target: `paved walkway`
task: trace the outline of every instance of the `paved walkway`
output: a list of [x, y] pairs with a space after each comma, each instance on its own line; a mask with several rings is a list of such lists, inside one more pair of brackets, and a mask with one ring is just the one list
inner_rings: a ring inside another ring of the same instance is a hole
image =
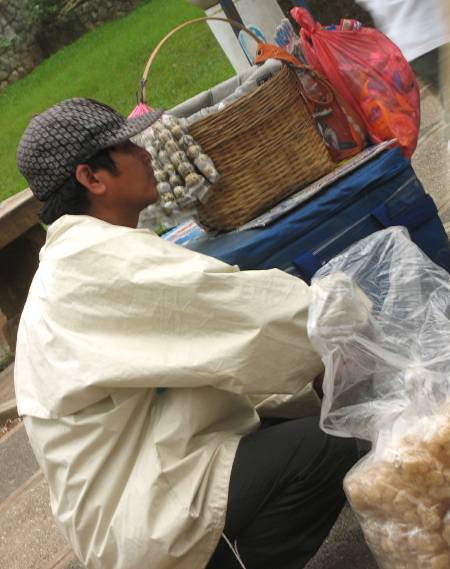
[[431, 93], [427, 88], [422, 88], [422, 124], [418, 147], [413, 157], [413, 166], [426, 191], [431, 194], [438, 207], [441, 218], [450, 235], [450, 151], [447, 146], [449, 142], [446, 137], [442, 108], [438, 98]]

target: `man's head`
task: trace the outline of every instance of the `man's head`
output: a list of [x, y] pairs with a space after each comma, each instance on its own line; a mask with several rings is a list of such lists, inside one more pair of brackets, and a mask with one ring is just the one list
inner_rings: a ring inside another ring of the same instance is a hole
[[162, 111], [156, 111], [128, 120], [108, 106], [89, 99], [76, 98], [63, 101], [33, 118], [23, 135], [18, 148], [17, 161], [19, 169], [37, 198], [45, 203], [41, 215], [42, 221], [49, 223], [66, 213], [78, 214], [87, 213], [117, 224], [132, 224], [141, 209], [156, 200], [157, 194], [149, 155], [145, 150], [132, 143], [129, 139], [147, 128], [161, 115]]

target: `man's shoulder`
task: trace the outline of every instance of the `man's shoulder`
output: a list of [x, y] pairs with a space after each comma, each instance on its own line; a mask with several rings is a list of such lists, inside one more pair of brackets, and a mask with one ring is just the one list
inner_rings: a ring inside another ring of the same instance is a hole
[[119, 236], [126, 237], [127, 235], [133, 236], [137, 233], [148, 236], [156, 235], [152, 231], [138, 229], [112, 224], [94, 217], [87, 215], [64, 215], [48, 227], [48, 241], [58, 240], [62, 238], [76, 238], [79, 240], [95, 237], [104, 237], [108, 236], [115, 237]]
[[145, 248], [151, 243], [153, 247], [157, 247], [160, 240], [151, 230], [130, 228], [123, 226], [114, 225], [87, 215], [64, 215], [49, 227], [45, 246], [42, 253], [42, 257], [62, 258], [87, 251], [92, 254], [112, 247], [117, 253], [130, 254], [132, 248], [137, 248], [141, 242]]

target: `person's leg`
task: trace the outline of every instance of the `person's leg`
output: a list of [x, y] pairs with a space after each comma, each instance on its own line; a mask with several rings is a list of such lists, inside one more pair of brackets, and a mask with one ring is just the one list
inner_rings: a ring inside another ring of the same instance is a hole
[[440, 94], [441, 100], [444, 110], [444, 116], [446, 137], [448, 142], [448, 148], [450, 152], [450, 44], [447, 44], [440, 47], [439, 52], [440, 74]]
[[[318, 549], [333, 525], [345, 501], [342, 484], [345, 474], [357, 460], [356, 442], [349, 439], [339, 439], [325, 435], [319, 428], [318, 418], [311, 417], [286, 422], [257, 432], [244, 437], [239, 445], [231, 475], [227, 513], [224, 533], [233, 543], [236, 539], [238, 550], [247, 569], [298, 569], [302, 568]], [[206, 569], [232, 569], [240, 567], [223, 538]]]
[[448, 80], [446, 73], [450, 64], [449, 57], [449, 45], [443, 45], [410, 62], [410, 64], [417, 77], [426, 85], [431, 88], [434, 94], [439, 96], [444, 112], [444, 126], [447, 138], [450, 142], [450, 115], [449, 88], [446, 83]]
[[428, 86], [437, 94], [439, 94], [440, 82], [439, 47], [409, 62], [416, 75], [424, 84]]

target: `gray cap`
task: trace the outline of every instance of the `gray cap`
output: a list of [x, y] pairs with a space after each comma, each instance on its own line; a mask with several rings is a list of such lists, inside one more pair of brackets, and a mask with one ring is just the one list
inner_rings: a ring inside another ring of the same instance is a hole
[[33, 118], [21, 138], [17, 153], [17, 162], [19, 170], [26, 179], [34, 195], [41, 201], [45, 201], [60, 188], [66, 180], [74, 174], [77, 165], [90, 158], [99, 151], [118, 144], [127, 140], [146, 129], [161, 116], [163, 110], [155, 110], [129, 120], [110, 107], [94, 100], [81, 98], [72, 98], [57, 104]]

